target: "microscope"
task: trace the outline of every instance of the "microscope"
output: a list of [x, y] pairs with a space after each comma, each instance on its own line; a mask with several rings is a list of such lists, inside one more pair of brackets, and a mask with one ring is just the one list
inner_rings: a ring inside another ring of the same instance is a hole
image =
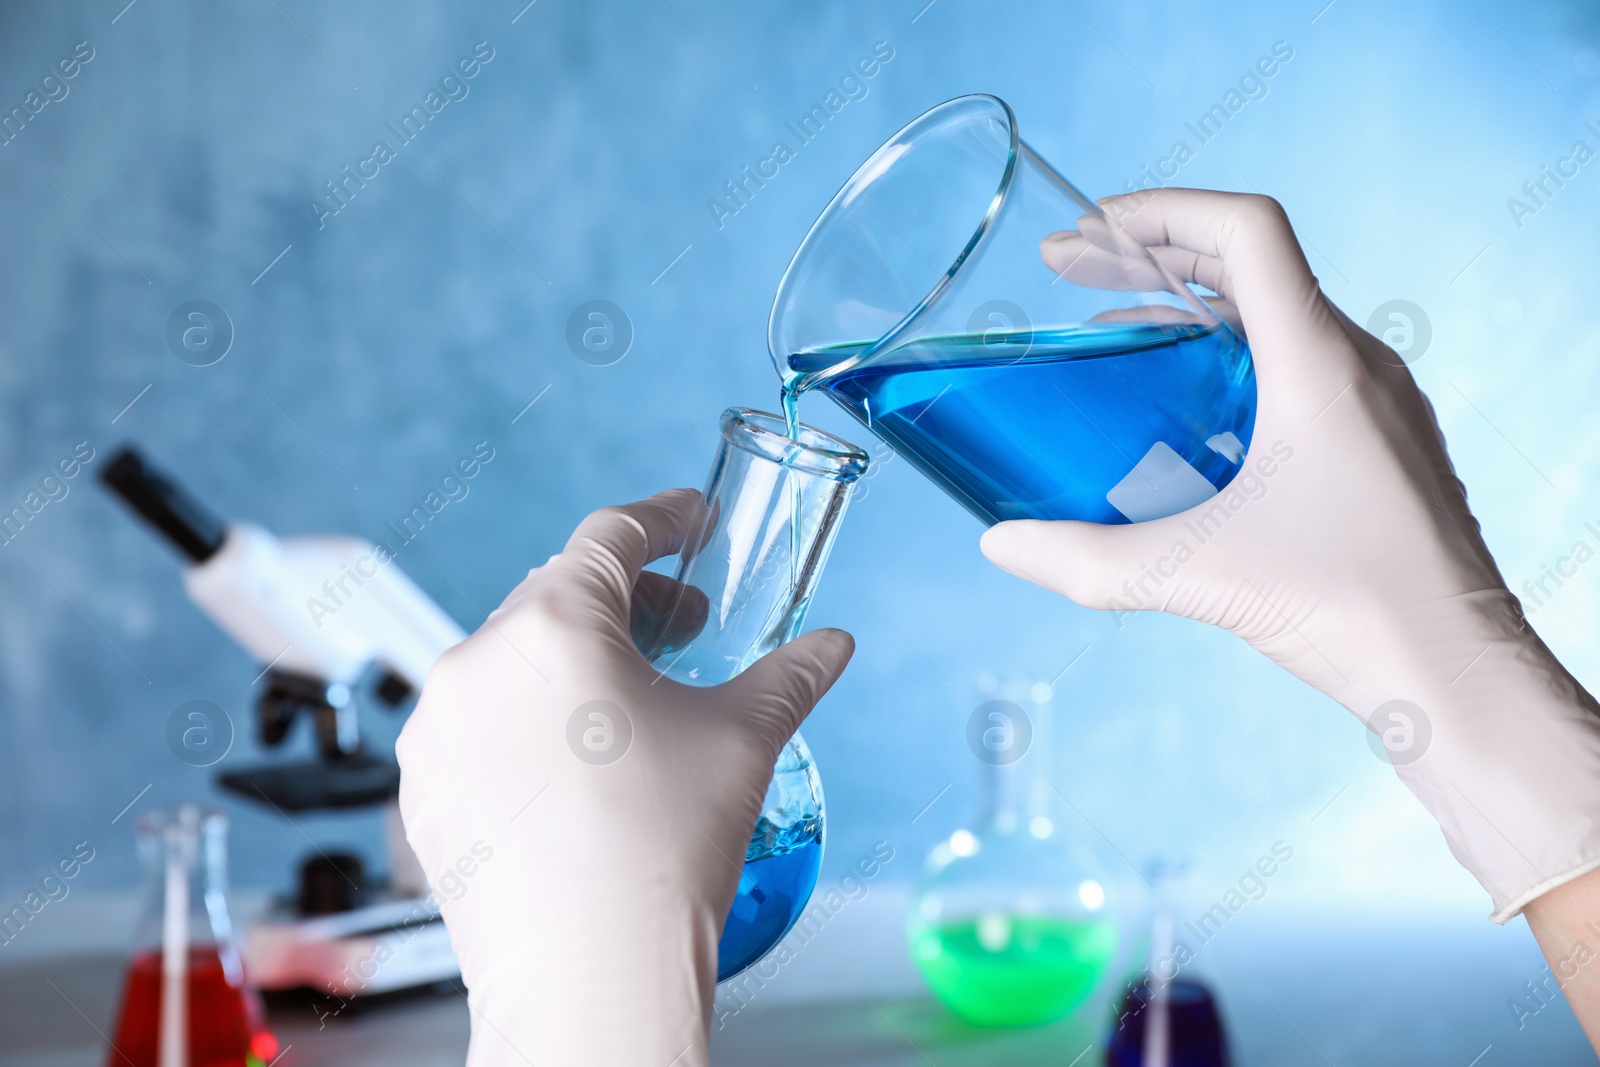
[[306, 720], [315, 739], [316, 759], [275, 763], [219, 774], [222, 788], [284, 814], [383, 806], [386, 818], [387, 878], [372, 878], [358, 855], [315, 849], [300, 867], [297, 899], [277, 901], [265, 916], [244, 931], [242, 946], [251, 981], [264, 991], [306, 987], [351, 998], [429, 984], [457, 977], [459, 970], [420, 865], [406, 843], [398, 812], [399, 767], [365, 750], [358, 727], [355, 692], [369, 688], [379, 702], [395, 710], [411, 700], [439, 655], [466, 637], [458, 625], [398, 568], [389, 549], [357, 538], [325, 536], [280, 540], [258, 525], [222, 522], [131, 448], [122, 448], [104, 469], [101, 480], [188, 559], [181, 580], [192, 603], [264, 667], [254, 711], [259, 740], [268, 748], [283, 744], [298, 720]]

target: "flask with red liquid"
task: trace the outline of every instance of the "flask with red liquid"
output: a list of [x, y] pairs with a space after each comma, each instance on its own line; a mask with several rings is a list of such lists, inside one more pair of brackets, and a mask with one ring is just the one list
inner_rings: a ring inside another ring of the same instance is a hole
[[135, 827], [139, 852], [147, 877], [146, 907], [126, 974], [120, 1010], [107, 1059], [108, 1067], [263, 1067], [277, 1056], [277, 1041], [265, 1027], [260, 1000], [246, 980], [226, 904], [226, 815], [186, 805], [147, 813]]

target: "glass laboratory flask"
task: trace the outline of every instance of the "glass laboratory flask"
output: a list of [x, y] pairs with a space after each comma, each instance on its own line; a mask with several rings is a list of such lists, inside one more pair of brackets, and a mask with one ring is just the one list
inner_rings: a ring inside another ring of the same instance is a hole
[[1177, 978], [1169, 980], [1144, 979], [1128, 990], [1115, 1013], [1120, 1025], [1113, 1030], [1106, 1052], [1106, 1067], [1231, 1067], [1225, 1028], [1216, 998], [1205, 984], [1189, 979]]
[[[968, 95], [938, 105], [908, 125], [877, 150], [836, 194], [805, 236], [779, 284], [769, 321], [768, 343], [787, 397], [816, 389], [835, 401], [986, 524], [1017, 518], [1134, 522], [1178, 513], [1215, 495], [1240, 471], [1254, 426], [1256, 390], [1252, 361], [1242, 335], [1133, 236], [1137, 197], [1106, 213], [1021, 141], [1011, 107], [991, 95]], [[1051, 266], [1041, 261], [1041, 240], [1062, 230], [1080, 230], [1088, 241], [1055, 245]]]
[[1217, 998], [1203, 981], [1180, 973], [1184, 956], [1177, 951], [1175, 885], [1187, 875], [1188, 863], [1168, 856], [1146, 864], [1145, 878], [1155, 889], [1145, 944], [1138, 946], [1147, 961], [1127, 983], [1113, 1013], [1114, 1024], [1106, 1052], [1106, 1067], [1229, 1067], [1228, 1041]]
[[[855, 483], [868, 468], [868, 455], [853, 445], [804, 425], [792, 440], [781, 417], [747, 409], [728, 409], [721, 417], [721, 439], [704, 493], [704, 518], [681, 552], [668, 597], [651, 597], [636, 589], [632, 624], [636, 643], [666, 677], [691, 685], [715, 685], [730, 679], [771, 650], [797, 636]], [[781, 751], [746, 852], [738, 889], [718, 945], [718, 982], [730, 978], [759, 960], [789, 931], [814, 889], [823, 855], [824, 811], [821, 781], [804, 740], [797, 732]]]
[[265, 1026], [259, 998], [245, 977], [227, 906], [226, 817], [220, 812], [188, 805], [149, 812], [136, 823], [137, 847], [146, 878], [146, 904], [126, 973], [120, 1009], [107, 1059], [107, 1067], [261, 1067], [278, 1055], [278, 1042]]
[[1030, 713], [1011, 700], [990, 700], [979, 706], [969, 724], [968, 737], [984, 766], [984, 803], [977, 830], [959, 829], [933, 848], [908, 912], [907, 933], [911, 958], [937, 999], [965, 1022], [980, 1027], [1017, 1028], [1046, 1024], [1072, 1013], [1108, 984], [1127, 949], [1120, 910], [1124, 893], [1090, 846], [1075, 839], [1051, 816], [1047, 708], [1039, 705]]

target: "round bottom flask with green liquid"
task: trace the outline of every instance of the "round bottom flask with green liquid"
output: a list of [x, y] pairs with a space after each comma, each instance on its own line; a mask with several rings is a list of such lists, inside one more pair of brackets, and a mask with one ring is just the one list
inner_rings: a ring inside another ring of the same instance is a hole
[[[664, 676], [688, 685], [714, 685], [729, 680], [768, 652], [797, 636], [855, 483], [868, 468], [868, 455], [851, 444], [804, 425], [791, 438], [781, 417], [736, 407], [722, 414], [720, 443], [704, 493], [705, 511], [700, 527], [688, 537], [666, 599], [635, 596], [634, 639]], [[782, 750], [749, 841], [737, 892], [718, 945], [718, 982], [733, 977], [769, 952], [795, 923], [815, 888], [823, 853], [824, 807], [821, 780], [805, 742], [797, 732]]]
[[1050, 813], [1048, 773], [1039, 771], [1045, 761], [1040, 708], [1031, 717], [1011, 701], [990, 700], [973, 713], [980, 725], [968, 733], [985, 767], [985, 806], [976, 830], [958, 829], [932, 850], [906, 920], [910, 957], [936, 997], [961, 1019], [975, 1026], [1015, 1028], [1042, 1025], [1070, 1014], [1104, 986], [1127, 949], [1116, 884], [1090, 849], [1063, 832]]

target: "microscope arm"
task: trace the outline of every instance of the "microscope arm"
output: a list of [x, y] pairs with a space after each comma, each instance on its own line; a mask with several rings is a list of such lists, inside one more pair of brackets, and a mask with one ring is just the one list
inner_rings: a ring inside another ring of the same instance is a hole
[[261, 527], [239, 523], [225, 525], [189, 493], [147, 464], [137, 452], [127, 447], [112, 458], [102, 477], [104, 482], [191, 561], [183, 576], [185, 590], [196, 606], [259, 662], [280, 671], [348, 687], [372, 662], [384, 666], [393, 678], [380, 688], [391, 704], [404, 698], [401, 685], [418, 691], [436, 658], [466, 636], [459, 626], [401, 571], [389, 549], [349, 536], [314, 536], [279, 539]]

